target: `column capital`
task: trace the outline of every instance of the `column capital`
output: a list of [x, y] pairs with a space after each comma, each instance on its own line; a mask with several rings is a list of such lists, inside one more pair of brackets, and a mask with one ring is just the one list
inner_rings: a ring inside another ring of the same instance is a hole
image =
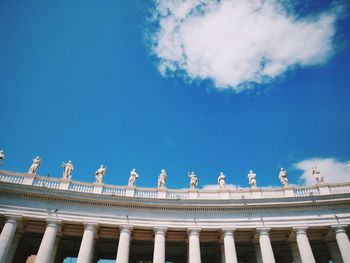
[[227, 227], [228, 228], [224, 227], [226, 228], [222, 228], [222, 232], [223, 236], [233, 236], [233, 235], [236, 230], [236, 228], [232, 227], [233, 228]]
[[256, 229], [257, 233], [260, 235], [269, 235], [269, 233], [271, 229], [272, 228], [264, 227], [259, 227], [257, 228]]
[[16, 215], [5, 215], [6, 221], [6, 223], [17, 223], [21, 221], [22, 220], [22, 216]]
[[335, 233], [335, 234], [340, 233], [346, 233], [346, 231], [347, 225], [332, 225], [331, 228]]
[[195, 227], [191, 227], [187, 229], [187, 232], [189, 236], [194, 235], [200, 236], [199, 235], [201, 231], [201, 228]]
[[133, 226], [127, 225], [120, 225], [119, 228], [121, 234], [122, 232], [130, 234], [133, 229]]
[[298, 235], [299, 234], [306, 234], [306, 232], [308, 229], [308, 227], [306, 226], [296, 226], [298, 227], [293, 227], [293, 231]]
[[47, 226], [56, 227], [62, 223], [62, 221], [57, 219], [53, 219], [49, 218], [50, 219], [46, 219], [47, 225]]
[[164, 234], [166, 233], [168, 228], [166, 227], [155, 227], [153, 228], [155, 235], [160, 234], [166, 235]]
[[92, 222], [84, 222], [84, 230], [90, 230], [94, 232], [95, 234], [98, 227], [98, 223]]

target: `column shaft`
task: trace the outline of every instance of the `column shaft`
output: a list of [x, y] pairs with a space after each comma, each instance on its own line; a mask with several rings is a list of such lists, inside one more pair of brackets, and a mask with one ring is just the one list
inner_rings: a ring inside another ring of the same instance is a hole
[[118, 247], [117, 254], [116, 263], [128, 263], [129, 261], [129, 255], [130, 239], [132, 228], [133, 227], [127, 226], [121, 226], [120, 229], [120, 233]]
[[259, 234], [259, 241], [263, 263], [275, 263], [275, 260], [271, 243], [269, 236], [269, 228], [258, 228], [257, 230]]
[[189, 230], [188, 228], [189, 247], [189, 263], [201, 263], [200, 243], [199, 235], [200, 233], [200, 229], [198, 228], [190, 228]]
[[224, 245], [225, 253], [225, 262], [228, 263], [236, 263], [238, 262], [237, 259], [236, 251], [234, 237], [234, 233], [235, 229], [224, 229], [223, 232]]
[[306, 233], [307, 227], [295, 227], [294, 230], [296, 234], [297, 243], [302, 263], [316, 263], [311, 247]]
[[35, 260], [35, 263], [45, 263], [49, 262], [52, 256], [53, 249], [56, 236], [58, 229], [58, 224], [61, 222], [57, 220], [47, 220], [48, 223], [42, 240]]
[[58, 246], [59, 248], [60, 237], [56, 237], [53, 248], [52, 252], [52, 256], [50, 260], [50, 263], [55, 263], [57, 256]]
[[21, 234], [15, 234], [15, 236], [14, 237], [8, 253], [6, 259], [5, 263], [6, 262], [10, 262], [9, 263], [13, 262], [16, 251], [17, 251], [18, 245], [22, 236]]
[[153, 259], [153, 263], [165, 263], [165, 241], [166, 243], [165, 234], [167, 229], [165, 228], [155, 227], [157, 228], [154, 228], [155, 237], [154, 240], [154, 248]]
[[16, 231], [18, 220], [21, 218], [17, 217], [11, 217], [8, 217], [2, 230], [0, 237], [0, 263], [5, 263], [11, 245]]
[[338, 246], [344, 263], [350, 263], [350, 244], [349, 239], [345, 230], [347, 226], [345, 225], [337, 225], [332, 227], [335, 233]]
[[92, 259], [93, 255], [93, 249], [95, 233], [96, 233], [97, 224], [91, 223], [86, 223], [85, 226], [84, 232], [78, 256], [77, 263], [90, 263]]

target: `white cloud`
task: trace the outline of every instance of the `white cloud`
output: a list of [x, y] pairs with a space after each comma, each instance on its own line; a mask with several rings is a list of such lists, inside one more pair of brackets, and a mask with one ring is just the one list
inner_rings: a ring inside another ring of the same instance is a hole
[[299, 18], [287, 12], [283, 7], [283, 1], [269, 0], [155, 0], [156, 4], [153, 17], [160, 27], [151, 35], [152, 43], [152, 51], [159, 60], [159, 70], [164, 75], [181, 75], [188, 79], [212, 80], [217, 88], [231, 88], [237, 91], [250, 87], [252, 83], [266, 83], [271, 81], [296, 66], [310, 66], [325, 63], [333, 51], [333, 38], [335, 34], [335, 22], [337, 18], [337, 12], [333, 10], [309, 17]]
[[307, 159], [295, 164], [294, 167], [298, 169], [303, 171], [303, 174], [298, 179], [306, 185], [315, 185], [315, 179], [312, 173], [312, 167], [317, 166], [324, 178], [325, 183], [349, 182], [350, 182], [350, 172], [348, 168], [348, 162], [342, 162], [335, 160], [337, 159], [329, 158], [325, 159], [315, 158]]

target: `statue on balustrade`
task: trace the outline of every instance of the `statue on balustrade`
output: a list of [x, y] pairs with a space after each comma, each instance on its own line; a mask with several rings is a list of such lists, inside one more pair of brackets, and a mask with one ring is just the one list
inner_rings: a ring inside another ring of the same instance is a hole
[[61, 167], [62, 165], [63, 171], [63, 178], [66, 179], [71, 179], [72, 175], [72, 173], [74, 169], [72, 162], [72, 161], [69, 160], [67, 163], [62, 162]]
[[130, 172], [130, 176], [128, 182], [128, 186], [135, 186], [136, 179], [140, 176], [137, 173], [135, 168]]
[[217, 178], [218, 182], [219, 188], [225, 188], [225, 176], [223, 172], [222, 171], [219, 175], [218, 180]]
[[41, 160], [39, 156], [36, 156], [33, 160], [33, 162], [28, 171], [28, 174], [33, 174], [35, 175], [41, 163]]
[[193, 170], [191, 173], [188, 173], [188, 177], [190, 178], [190, 188], [192, 189], [196, 189], [198, 184], [198, 179], [195, 173], [194, 172]]
[[286, 169], [285, 171], [284, 168], [281, 168], [279, 174], [279, 178], [283, 187], [288, 186], [288, 182]]
[[5, 155], [3, 150], [0, 150], [0, 166], [1, 166], [4, 159], [5, 159]]
[[251, 188], [256, 188], [256, 174], [252, 172], [254, 171], [252, 170], [250, 170], [248, 174], [249, 184]]
[[165, 169], [162, 169], [160, 175], [158, 177], [158, 187], [162, 188], [166, 187], [166, 179], [167, 175]]
[[320, 171], [317, 166], [316, 167], [312, 167], [312, 174], [315, 178], [316, 182], [317, 185], [322, 184], [324, 183], [324, 179], [320, 172]]
[[100, 167], [95, 173], [96, 183], [103, 183], [103, 176], [105, 175], [107, 168], [108, 167], [105, 167], [102, 163]]

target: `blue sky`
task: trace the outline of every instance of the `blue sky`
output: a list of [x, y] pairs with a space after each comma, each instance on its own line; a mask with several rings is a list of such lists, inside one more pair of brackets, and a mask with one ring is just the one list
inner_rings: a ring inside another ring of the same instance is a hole
[[137, 186], [155, 187], [160, 170], [164, 167], [168, 174], [167, 187], [172, 188], [188, 188], [187, 172], [194, 170], [199, 178], [199, 187], [216, 183], [218, 174], [222, 171], [226, 174], [226, 183], [248, 187], [247, 174], [251, 168], [256, 172], [258, 186], [280, 185], [277, 178], [280, 167], [286, 167], [291, 184], [302, 184], [301, 178], [307, 178], [310, 165], [319, 165], [323, 170], [326, 181], [343, 181], [350, 177], [345, 165], [350, 158], [349, 86], [350, 66], [350, 21], [346, 2], [310, 1], [293, 6], [286, 1], [280, 1], [283, 8], [271, 0], [255, 12], [255, 20], [250, 20], [245, 11], [253, 7], [237, 1], [237, 6], [217, 2], [209, 7], [188, 6], [177, 10], [184, 2], [175, 0], [151, 1], [0, 1], [0, 106], [0, 148], [5, 151], [6, 158], [1, 169], [26, 172], [36, 154], [43, 158], [38, 175], [62, 176], [61, 162], [71, 160], [74, 165], [73, 180], [94, 181], [94, 172], [102, 162], [108, 169], [104, 181], [109, 184], [126, 185], [131, 168], [136, 168], [140, 175]]

